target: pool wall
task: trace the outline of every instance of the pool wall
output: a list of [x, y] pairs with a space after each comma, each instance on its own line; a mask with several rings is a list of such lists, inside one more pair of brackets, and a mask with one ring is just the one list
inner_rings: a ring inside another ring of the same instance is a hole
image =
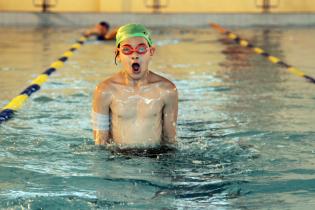
[[123, 13], [203, 13], [259, 13], [264, 12], [279, 13], [298, 12], [296, 13], [311, 12], [315, 12], [315, 4], [314, 0], [114, 0], [58, 0], [0, 0], [0, 11], [9, 11], [14, 12], [18, 11], [23, 12], [39, 12], [44, 10], [54, 12], [85, 12], [106, 13], [110, 12]]
[[118, 26], [126, 23], [133, 22], [143, 23], [148, 26], [155, 27], [179, 26], [200, 27], [208, 25], [209, 21], [219, 23], [226, 26], [235, 26], [239, 27], [248, 26], [310, 26], [315, 25], [315, 13], [302, 13], [256, 14], [251, 13], [233, 14], [224, 14], [220, 13], [214, 14], [187, 13], [183, 14], [154, 14], [136, 13], [138, 14], [130, 13], [40, 13], [34, 12], [30, 13], [24, 12], [0, 12], [0, 26], [90, 26], [102, 20], [108, 21], [111, 25]]

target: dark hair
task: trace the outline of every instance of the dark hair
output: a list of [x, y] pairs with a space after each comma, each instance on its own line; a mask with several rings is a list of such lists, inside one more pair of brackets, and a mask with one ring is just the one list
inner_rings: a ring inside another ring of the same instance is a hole
[[[119, 52], [120, 51], [116, 50], [115, 55], [115, 61], [114, 59], [115, 65], [117, 65], [117, 61], [116, 60], [119, 54]], [[120, 46], [120, 44], [118, 44], [117, 48], [121, 47]]]
[[103, 21], [99, 23], [100, 25], [107, 29], [111, 28], [110, 27], [109, 23], [108, 23], [104, 21]]

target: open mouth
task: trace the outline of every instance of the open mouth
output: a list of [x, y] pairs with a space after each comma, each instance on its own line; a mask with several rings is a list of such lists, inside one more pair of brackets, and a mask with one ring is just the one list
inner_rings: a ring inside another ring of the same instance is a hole
[[132, 66], [133, 72], [137, 74], [140, 73], [140, 64], [138, 63], [133, 63]]

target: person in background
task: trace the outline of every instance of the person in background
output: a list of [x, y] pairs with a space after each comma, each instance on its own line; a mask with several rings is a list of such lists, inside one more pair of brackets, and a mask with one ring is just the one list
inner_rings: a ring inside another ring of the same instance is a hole
[[96, 39], [101, 41], [110, 40], [114, 40], [117, 32], [117, 29], [110, 30], [110, 26], [107, 22], [103, 21], [99, 23], [92, 28], [89, 29], [84, 32], [83, 35], [87, 38], [92, 37], [96, 37]]

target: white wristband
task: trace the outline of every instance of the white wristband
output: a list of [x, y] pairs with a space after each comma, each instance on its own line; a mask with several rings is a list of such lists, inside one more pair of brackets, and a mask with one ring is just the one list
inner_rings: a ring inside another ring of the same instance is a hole
[[106, 115], [92, 111], [92, 117], [91, 115], [92, 121], [93, 130], [108, 131], [109, 131], [110, 123], [110, 116], [108, 115]]

